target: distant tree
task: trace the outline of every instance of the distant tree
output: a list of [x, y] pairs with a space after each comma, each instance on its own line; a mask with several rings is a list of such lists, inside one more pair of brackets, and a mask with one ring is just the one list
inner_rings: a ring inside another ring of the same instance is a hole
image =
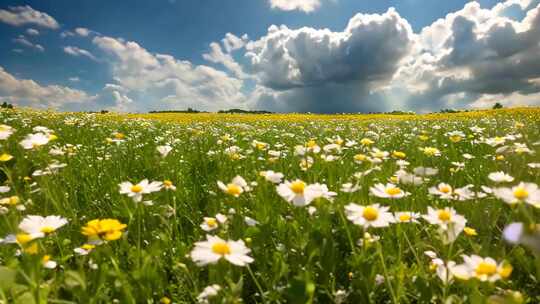
[[500, 103], [498, 102], [494, 104], [493, 109], [499, 109], [503, 108], [503, 105]]
[[13, 109], [13, 105], [6, 102], [3, 102], [0, 106], [2, 108]]

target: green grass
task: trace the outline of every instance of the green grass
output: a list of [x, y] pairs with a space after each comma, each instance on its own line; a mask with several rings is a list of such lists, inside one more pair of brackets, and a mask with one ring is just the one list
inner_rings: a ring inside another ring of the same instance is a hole
[[[495, 186], [486, 176], [491, 172], [504, 171], [516, 179], [500, 186], [513, 186], [521, 182], [540, 184], [540, 171], [527, 165], [540, 162], [540, 116], [538, 112], [497, 112], [481, 117], [457, 117], [405, 120], [321, 120], [291, 121], [266, 118], [247, 122], [214, 121], [179, 124], [135, 119], [121, 120], [92, 115], [37, 112], [1, 111], [1, 122], [16, 129], [15, 133], [1, 143], [0, 153], [12, 154], [13, 159], [3, 163], [1, 181], [12, 189], [0, 197], [19, 196], [25, 211], [8, 206], [0, 217], [0, 237], [21, 232], [16, 228], [26, 215], [61, 215], [70, 221], [54, 233], [33, 241], [39, 248], [37, 255], [24, 252], [27, 245], [0, 244], [0, 297], [7, 303], [158, 303], [166, 297], [174, 303], [193, 303], [206, 286], [216, 284], [222, 286], [218, 296], [210, 299], [210, 303], [338, 303], [345, 293], [344, 303], [485, 303], [488, 299], [510, 301], [508, 290], [520, 292], [525, 302], [540, 303], [540, 258], [527, 247], [509, 245], [502, 237], [502, 229], [510, 222], [538, 223], [540, 211], [528, 203], [512, 206], [491, 195], [464, 201], [443, 200], [428, 194], [428, 189], [443, 182], [459, 188], [472, 183], [474, 191], [481, 191], [480, 185]], [[419, 218], [419, 224], [405, 223], [364, 230], [347, 219], [343, 207], [351, 202], [361, 205], [379, 203], [393, 211], [414, 211], [425, 215], [428, 206], [440, 208], [450, 206], [467, 219], [467, 226], [477, 230], [477, 237], [461, 233], [452, 244], [443, 244], [436, 227]], [[438, 168], [440, 172], [421, 185], [398, 185], [412, 194], [402, 199], [377, 198], [369, 193], [375, 183], [386, 184], [399, 168], [391, 156], [378, 165], [381, 169], [359, 179], [353, 176], [376, 166], [368, 162], [356, 164], [353, 157], [359, 153], [368, 154], [372, 146], [390, 152], [405, 152], [409, 171], [418, 166]], [[493, 283], [456, 279], [445, 285], [430, 267], [431, 260], [423, 253], [428, 250], [435, 251], [442, 259], [462, 263], [461, 254], [475, 254], [510, 263], [513, 267], [511, 277]], [[254, 261], [247, 267], [235, 266], [222, 259], [217, 264], [197, 266], [189, 256], [196, 242], [206, 239], [207, 234], [217, 235], [226, 240], [244, 240]], [[300, 179], [309, 184], [323, 183], [338, 194], [334, 200], [318, 199], [309, 204], [317, 210], [311, 216], [307, 207], [295, 207], [279, 196], [274, 185], [259, 175], [264, 169], [283, 173], [286, 180]], [[121, 239], [98, 245], [86, 256], [77, 255], [73, 250], [88, 241], [80, 230], [91, 219], [116, 218], [127, 225]], [[316, 153], [312, 167], [305, 171], [299, 166], [301, 157], [294, 154], [295, 147], [314, 139], [321, 148], [338, 135], [343, 140], [373, 139], [375, 143], [368, 149], [359, 144], [347, 148], [344, 143], [336, 161], [326, 162]], [[126, 181], [137, 183], [144, 179], [155, 181], [171, 180], [178, 189], [147, 194], [144, 198], [154, 202], [150, 207], [119, 193], [119, 183]], [[39, 148], [25, 151], [18, 143], [37, 126], [47, 126], [58, 138]], [[510, 135], [522, 136], [506, 144], [523, 143], [536, 153], [494, 152], [498, 148], [481, 143], [481, 138]], [[237, 175], [257, 185], [237, 198], [222, 192], [217, 185], [218, 181], [228, 182]], [[205, 217], [213, 217], [218, 213], [228, 215], [227, 224], [209, 233], [199, 227]], [[68, 165], [53, 175], [31, 176], [35, 170], [46, 168], [54, 160]], [[268, 151], [253, 148], [253, 139], [267, 143], [270, 150], [282, 151], [280, 159], [269, 161]], [[67, 144], [74, 145], [72, 155], [53, 156], [48, 152], [54, 147], [62, 148]], [[340, 192], [341, 184], [357, 181], [361, 187], [357, 193]], [[427, 157], [419, 148], [426, 146], [436, 147], [442, 152], [440, 157]], [[451, 142], [446, 133], [457, 129], [468, 136], [456, 143]], [[358, 246], [366, 231], [381, 238], [377, 242]], [[156, 146], [170, 144], [174, 150], [163, 159], [156, 150]], [[43, 267], [42, 258], [46, 254], [59, 264], [54, 270]], [[239, 160], [225, 152], [229, 146], [240, 146]], [[117, 132], [125, 134], [124, 141], [117, 143], [107, 142]], [[486, 129], [480, 134], [474, 134], [469, 128], [475, 125]], [[244, 220], [245, 215], [260, 223], [249, 227]], [[465, 167], [456, 171], [452, 162], [463, 162]], [[219, 143], [226, 133], [232, 140]], [[464, 159], [463, 153], [474, 155], [475, 159]], [[419, 139], [420, 133], [429, 136], [426, 141]], [[504, 155], [504, 160], [494, 160], [497, 154]]]

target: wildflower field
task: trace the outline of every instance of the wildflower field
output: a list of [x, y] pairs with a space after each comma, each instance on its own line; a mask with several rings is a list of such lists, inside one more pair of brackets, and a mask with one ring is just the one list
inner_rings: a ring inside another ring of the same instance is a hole
[[509, 303], [540, 303], [540, 108], [429, 115], [299, 115], [156, 114], [134, 115], [63, 113], [26, 110], [4, 110], [0, 112], [0, 303]]

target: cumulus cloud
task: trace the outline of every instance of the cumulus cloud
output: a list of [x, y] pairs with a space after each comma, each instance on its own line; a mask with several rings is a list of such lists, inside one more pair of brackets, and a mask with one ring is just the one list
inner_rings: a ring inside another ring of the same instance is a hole
[[109, 61], [112, 67], [112, 76], [118, 86], [122, 87], [125, 91], [124, 96], [129, 96], [131, 106], [140, 109], [165, 109], [178, 108], [183, 109], [191, 107], [203, 110], [214, 110], [232, 107], [243, 107], [246, 97], [240, 92], [244, 81], [230, 76], [226, 73], [204, 65], [194, 65], [188, 61], [179, 60], [169, 55], [153, 53], [142, 47], [138, 43], [117, 38], [100, 36], [93, 39], [93, 43], [100, 49], [109, 55]]
[[319, 8], [321, 4], [320, 0], [269, 0], [271, 8], [276, 9], [287, 11], [291, 11], [296, 10], [302, 11], [308, 13], [312, 12]]
[[43, 46], [39, 44], [35, 44], [30, 41], [23, 35], [19, 35], [18, 37], [13, 39], [13, 42], [26, 47], [42, 52], [45, 50]]
[[[391, 7], [385, 14], [358, 14], [351, 18], [345, 29], [340, 32], [334, 32], [327, 29], [315, 29], [306, 27], [294, 30], [284, 26], [270, 26], [267, 35], [246, 45], [247, 71], [254, 74], [260, 85], [267, 89], [266, 96], [255, 103], [265, 108], [299, 111], [309, 110], [318, 112], [337, 111], [359, 111], [363, 109], [374, 110], [383, 103], [369, 101], [374, 99], [370, 91], [390, 81], [401, 62], [412, 49], [414, 38], [411, 26]], [[282, 100], [277, 102], [271, 102], [272, 99]], [[277, 92], [269, 94], [268, 90]]]
[[222, 40], [223, 45], [226, 52], [226, 53], [230, 53], [233, 51], [240, 49], [244, 47], [249, 38], [247, 34], [242, 35], [242, 37], [238, 37], [231, 33], [227, 33], [223, 39]]
[[[540, 76], [540, 4], [529, 1], [519, 1], [511, 0], [500, 4], [490, 9], [481, 8], [477, 2], [470, 2], [461, 10], [450, 14], [425, 28], [419, 33], [415, 52], [411, 53], [407, 61], [396, 74], [392, 86], [405, 88], [410, 94], [407, 103], [409, 107], [426, 110], [450, 107], [463, 107], [488, 106], [488, 101], [495, 103], [494, 98], [499, 98], [503, 101], [509, 97], [519, 100], [529, 99], [525, 104], [531, 104], [532, 100], [523, 96], [540, 93], [540, 84], [537, 80]], [[516, 11], [521, 12], [524, 17], [520, 19], [512, 16], [520, 15]], [[536, 98], [536, 104], [540, 104], [540, 100]]]
[[32, 80], [24, 79], [19, 79], [8, 72], [2, 67], [0, 67], [0, 99], [4, 100], [8, 102], [23, 106], [30, 106], [40, 108], [57, 108], [62, 107], [68, 104], [76, 104], [91, 103], [97, 97], [88, 95], [86, 92], [59, 85], [42, 85]]
[[346, 28], [340, 32], [306, 27], [298, 29], [290, 29], [285, 26], [271, 26], [266, 35], [245, 45], [247, 63], [242, 70], [254, 76], [257, 81], [257, 86], [252, 95], [252, 107], [281, 111], [338, 112], [409, 110], [431, 111], [447, 108], [462, 108], [491, 107], [496, 101], [508, 105], [540, 105], [540, 5], [538, 0], [510, 0], [498, 4], [491, 8], [483, 8], [476, 2], [469, 2], [461, 10], [451, 13], [416, 33], [412, 31], [408, 23], [392, 8], [383, 14], [358, 14], [351, 18]]
[[32, 36], [36, 36], [40, 34], [38, 30], [31, 28], [27, 29], [26, 32], [27, 34]]
[[60, 27], [57, 21], [52, 17], [46, 13], [35, 10], [31, 6], [25, 5], [27, 6], [12, 6], [7, 9], [0, 9], [0, 21], [14, 26], [20, 26], [24, 25], [31, 24], [42, 27], [52, 29], [57, 29]]
[[79, 27], [74, 30], [74, 32], [83, 37], [87, 37], [88, 36], [93, 32], [87, 28]]
[[86, 50], [73, 46], [67, 46], [63, 48], [63, 49], [66, 54], [77, 57], [86, 57], [95, 61], [97, 61], [97, 59], [93, 54]]
[[208, 61], [215, 63], [219, 63], [221, 64], [239, 78], [246, 78], [247, 76], [243, 71], [241, 65], [235, 61], [235, 59], [228, 53], [224, 53], [221, 47], [218, 43], [212, 42], [210, 45], [210, 52], [203, 54], [203, 58]]

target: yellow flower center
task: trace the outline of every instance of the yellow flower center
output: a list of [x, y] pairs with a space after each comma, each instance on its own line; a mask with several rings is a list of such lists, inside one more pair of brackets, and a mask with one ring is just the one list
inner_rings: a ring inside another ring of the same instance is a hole
[[88, 251], [94, 249], [95, 247], [95, 245], [87, 244], [83, 244], [85, 245], [81, 246], [81, 248]]
[[12, 155], [5, 153], [3, 153], [0, 157], [0, 161], [2, 162], [6, 162], [12, 159], [13, 157]]
[[391, 196], [397, 195], [401, 193], [401, 189], [397, 187], [393, 187], [385, 189], [385, 192], [389, 195], [393, 195]]
[[476, 236], [477, 234], [476, 230], [474, 228], [466, 227], [464, 229], [465, 234], [469, 236]]
[[427, 147], [423, 149], [423, 151], [425, 155], [431, 156], [435, 155], [439, 153], [439, 150], [437, 148]]
[[366, 155], [362, 154], [356, 154], [354, 157], [355, 160], [358, 161], [364, 161], [366, 159]]
[[29, 246], [24, 248], [23, 251], [28, 254], [33, 255], [37, 254], [39, 252], [39, 248], [37, 244], [38, 243], [34, 243]]
[[290, 190], [297, 194], [303, 194], [305, 189], [306, 185], [303, 181], [296, 181], [290, 184]]
[[20, 202], [20, 198], [17, 196], [12, 196], [10, 197], [9, 198], [9, 205], [16, 205]]
[[442, 186], [439, 189], [439, 191], [446, 194], [451, 192], [451, 187], [450, 187], [446, 185]]
[[171, 187], [173, 184], [170, 180], [166, 180], [162, 182], [164, 183], [163, 184], [167, 187]]
[[117, 139], [122, 139], [126, 136], [122, 133], [117, 133], [113, 136]]
[[210, 227], [216, 227], [217, 225], [217, 220], [213, 218], [210, 218], [206, 219], [206, 224]]
[[513, 192], [514, 197], [520, 200], [526, 199], [529, 195], [528, 191], [525, 188], [521, 187], [517, 187]]
[[133, 185], [131, 188], [131, 192], [138, 193], [142, 191], [143, 190], [142, 186], [138, 185]]
[[450, 137], [450, 140], [455, 143], [461, 141], [462, 137], [458, 135], [454, 135]]
[[507, 264], [502, 267], [502, 268], [498, 270], [498, 274], [504, 279], [509, 277], [513, 270], [513, 267], [511, 265]]
[[42, 262], [45, 263], [47, 263], [50, 259], [51, 258], [50, 255], [44, 255], [42, 258]]
[[261, 150], [265, 149], [266, 145], [265, 143], [257, 143], [256, 145], [257, 149]]
[[486, 275], [492, 275], [496, 273], [497, 271], [497, 267], [495, 264], [484, 262], [480, 262], [476, 268], [475, 273], [476, 271], [477, 276]]
[[429, 136], [424, 135], [420, 135], [419, 138], [420, 140], [425, 141], [429, 139]]
[[406, 156], [407, 155], [403, 152], [398, 151], [394, 151], [393, 154], [394, 157], [399, 158], [405, 158]]
[[213, 243], [211, 250], [212, 248], [212, 252], [213, 252], [220, 255], [226, 255], [231, 253], [230, 247], [227, 243], [223, 242], [218, 242], [214, 244]]
[[439, 210], [438, 213], [438, 219], [444, 222], [450, 221], [451, 217], [451, 213], [449, 211], [445, 210]]
[[49, 226], [45, 226], [43, 227], [39, 230], [43, 233], [48, 234], [53, 232], [56, 230], [53, 227]]
[[317, 145], [316, 142], [317, 141], [311, 140], [307, 142], [306, 145], [308, 148], [313, 148]]
[[359, 142], [363, 145], [370, 145], [374, 143], [371, 139], [368, 138], [364, 138]]
[[21, 233], [16, 235], [16, 240], [18, 244], [23, 245], [31, 241], [32, 239], [32, 238], [29, 234], [23, 233]]
[[242, 188], [235, 184], [231, 183], [227, 185], [227, 189], [226, 192], [231, 195], [237, 196], [241, 194], [242, 192]]
[[402, 214], [399, 216], [399, 220], [402, 222], [407, 222], [411, 220], [411, 215], [409, 214], [403, 213], [405, 214]]
[[373, 221], [377, 219], [378, 217], [378, 213], [379, 213], [377, 209], [373, 207], [369, 206], [364, 208], [362, 216], [367, 220], [369, 221]]

